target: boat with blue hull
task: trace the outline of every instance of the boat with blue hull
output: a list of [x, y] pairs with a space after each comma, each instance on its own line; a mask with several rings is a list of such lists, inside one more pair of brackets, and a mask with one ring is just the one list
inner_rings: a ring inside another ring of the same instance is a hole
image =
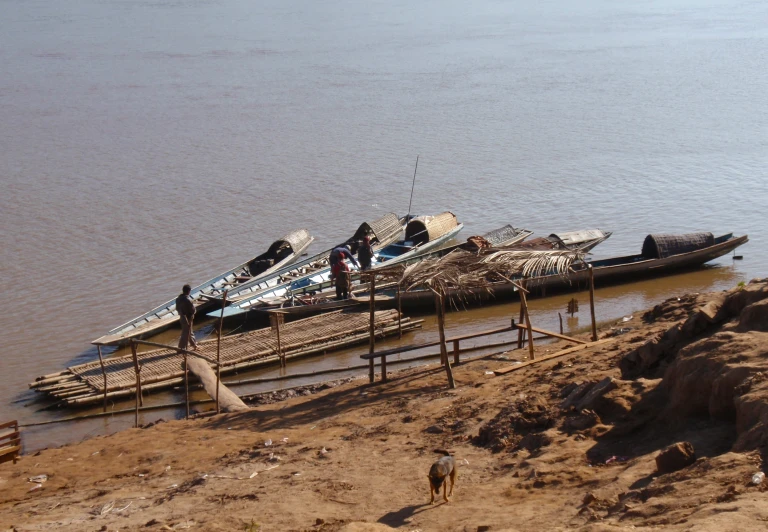
[[[406, 222], [406, 217], [399, 217], [393, 213], [388, 213], [376, 220], [362, 223], [350, 238], [326, 250], [290, 266], [273, 272], [270, 276], [266, 276], [238, 286], [229, 291], [227, 295], [227, 305], [238, 305], [261, 295], [267, 291], [274, 291], [278, 294], [283, 293], [285, 287], [293, 287], [306, 286], [327, 275], [330, 270], [329, 258], [332, 250], [339, 246], [348, 246], [354, 252], [367, 235], [370, 239], [372, 247], [375, 251], [387, 246], [401, 238]], [[221, 308], [221, 301], [217, 305]]]
[[[273, 301], [266, 301], [252, 310], [256, 312], [271, 312], [277, 310], [294, 318], [311, 316], [323, 312], [349, 308], [357, 305], [361, 302], [355, 298], [343, 300], [335, 300], [335, 293], [331, 280], [295, 289], [290, 294], [290, 298], [285, 298]], [[534, 233], [530, 230], [512, 227], [512, 225], [506, 225], [482, 235], [469, 237], [466, 242], [448, 245], [435, 250], [433, 246], [424, 253], [412, 256], [407, 256], [403, 253], [389, 261], [378, 262], [378, 266], [388, 266], [394, 263], [413, 263], [428, 258], [440, 257], [458, 249], [468, 251], [476, 251], [480, 248], [507, 248], [521, 242]], [[351, 289], [353, 293], [365, 293], [367, 286], [362, 286], [358, 284]], [[353, 282], [359, 281], [360, 275], [354, 272], [351, 276]], [[451, 231], [452, 227], [449, 223], [445, 228], [446, 234]]]
[[[422, 255], [451, 240], [463, 227], [458, 221], [453, 213], [445, 212], [435, 216], [411, 217], [405, 227], [405, 237], [387, 246], [374, 246], [374, 258], [373, 267], [416, 260]], [[273, 308], [291, 304], [297, 294], [323, 290], [330, 287], [330, 265], [324, 263], [323, 267], [312, 271], [298, 278], [292, 278], [282, 283], [254, 293], [251, 297], [238, 299], [224, 309], [223, 318], [229, 318], [241, 315], [257, 308]], [[222, 316], [220, 311], [209, 313], [210, 317]], [[352, 245], [352, 252], [356, 251], [356, 247]]]

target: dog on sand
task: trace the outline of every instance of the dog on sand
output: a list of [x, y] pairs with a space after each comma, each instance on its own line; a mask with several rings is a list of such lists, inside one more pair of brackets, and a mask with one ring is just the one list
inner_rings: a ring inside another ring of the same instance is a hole
[[[434, 504], [435, 498], [435, 493], [439, 494], [441, 486], [443, 487], [443, 497], [445, 502], [448, 502], [448, 497], [452, 495], [457, 473], [455, 458], [447, 451], [439, 449], [434, 451], [444, 455], [432, 464], [428, 475], [431, 499], [430, 504]], [[450, 476], [450, 493], [448, 493], [447, 481]]]

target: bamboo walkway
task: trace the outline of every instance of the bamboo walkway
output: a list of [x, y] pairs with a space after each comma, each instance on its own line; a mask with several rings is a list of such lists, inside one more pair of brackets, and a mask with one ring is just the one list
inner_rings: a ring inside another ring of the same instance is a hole
[[[369, 313], [349, 314], [334, 312], [280, 325], [280, 344], [286, 359], [339, 349], [369, 340]], [[40, 377], [28, 387], [51, 396], [65, 406], [94, 404], [104, 400], [104, 379], [100, 363], [96, 361], [70, 367], [58, 373]], [[276, 333], [270, 328], [266, 328], [221, 338], [221, 373], [225, 374], [279, 361]], [[138, 354], [142, 391], [167, 388], [183, 382], [184, 373], [183, 364], [184, 356], [171, 349], [159, 349]], [[128, 355], [104, 360], [107, 377], [106, 387], [107, 397], [113, 399], [135, 395], [136, 377], [132, 356]], [[376, 337], [382, 337], [398, 333], [398, 314], [396, 310], [375, 312]], [[217, 353], [217, 339], [198, 342], [197, 352], [215, 361]], [[420, 327], [423, 320], [402, 319], [401, 326], [404, 332]]]

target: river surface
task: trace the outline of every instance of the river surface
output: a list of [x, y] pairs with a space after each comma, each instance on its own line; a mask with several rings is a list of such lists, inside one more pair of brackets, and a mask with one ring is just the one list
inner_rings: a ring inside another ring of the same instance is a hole
[[[89, 343], [112, 327], [176, 295], [184, 282], [195, 283], [252, 257], [289, 230], [306, 226], [317, 239], [309, 251], [315, 253], [349, 236], [360, 223], [388, 212], [407, 213], [416, 156], [420, 156], [411, 212], [429, 214], [451, 209], [465, 225], [462, 238], [509, 223], [542, 234], [597, 226], [615, 233], [594, 251], [595, 258], [637, 253], [647, 233], [707, 231], [750, 235], [739, 262], [725, 256], [700, 271], [597, 290], [597, 319], [607, 323], [681, 293], [724, 289], [768, 273], [765, 224], [768, 141], [768, 4], [759, 1], [699, 0], [392, 1], [222, 0], [0, 0], [0, 285], [6, 301], [0, 314], [0, 418], [30, 423], [60, 418], [70, 412], [36, 412], [41, 403], [26, 385], [35, 378], [96, 357]], [[117, 416], [95, 421], [27, 428], [25, 450], [58, 445], [129, 426], [133, 419]], [[507, 322], [518, 310], [512, 303], [448, 315], [450, 334], [485, 329]], [[532, 301], [535, 325], [554, 329], [570, 295]], [[291, 371], [356, 364], [362, 348], [294, 364]], [[433, 317], [427, 317], [425, 328], [404, 341], [431, 339], [437, 335]], [[588, 325], [585, 297], [582, 312], [565, 325], [571, 331]]]

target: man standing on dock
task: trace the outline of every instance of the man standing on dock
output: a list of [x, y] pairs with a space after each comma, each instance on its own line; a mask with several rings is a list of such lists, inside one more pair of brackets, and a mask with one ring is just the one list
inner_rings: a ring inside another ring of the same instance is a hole
[[179, 314], [181, 326], [181, 335], [178, 346], [181, 349], [186, 349], [191, 342], [192, 351], [197, 349], [197, 343], [193, 331], [193, 320], [196, 310], [193, 301], [190, 296], [191, 289], [190, 285], [185, 284], [182, 289], [182, 293], [176, 298], [176, 308]]

